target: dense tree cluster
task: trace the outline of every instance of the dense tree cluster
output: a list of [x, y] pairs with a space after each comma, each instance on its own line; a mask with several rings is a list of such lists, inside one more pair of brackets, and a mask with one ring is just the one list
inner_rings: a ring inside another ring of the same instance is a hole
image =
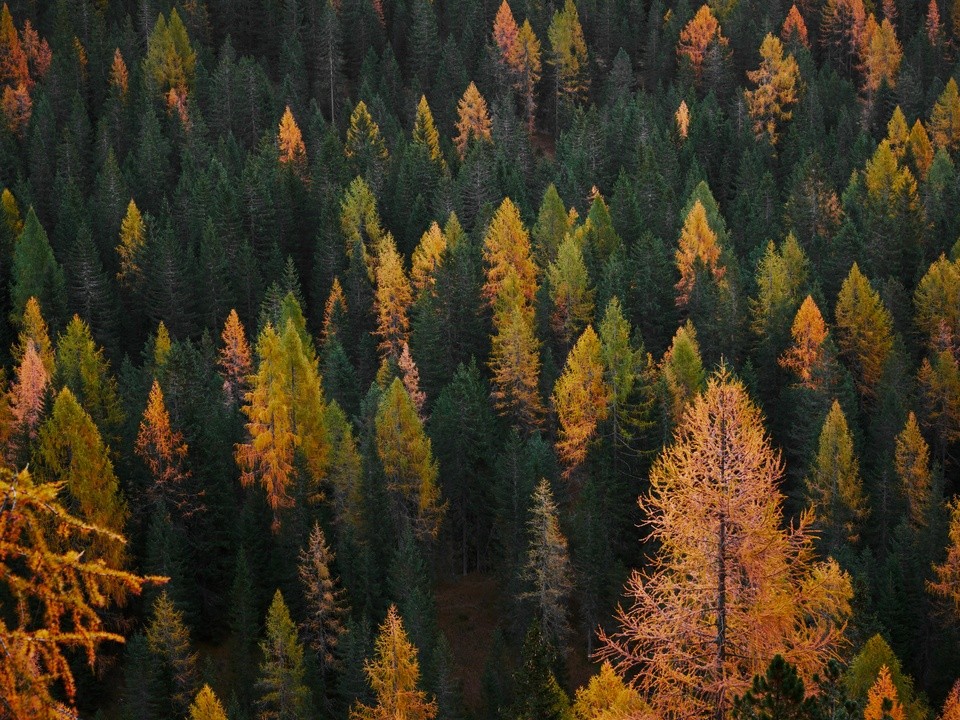
[[960, 709], [960, 2], [889, 0], [574, 1], [378, 0], [6, 0], [0, 21], [0, 717], [229, 720], [333, 718], [608, 720], [631, 718], [958, 720]]

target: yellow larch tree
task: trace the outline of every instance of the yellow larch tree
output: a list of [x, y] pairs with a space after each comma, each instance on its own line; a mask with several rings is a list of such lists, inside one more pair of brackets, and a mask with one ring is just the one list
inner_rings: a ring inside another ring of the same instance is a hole
[[820, 311], [812, 297], [808, 295], [797, 312], [791, 330], [792, 344], [779, 359], [779, 364], [795, 374], [803, 386], [814, 389], [823, 383], [822, 371], [824, 363], [825, 343], [829, 333]]
[[864, 710], [864, 720], [906, 720], [906, 713], [898, 698], [897, 691], [894, 685], [889, 668], [884, 664], [880, 669], [876, 680], [868, 693], [866, 706]]
[[403, 263], [392, 237], [388, 232], [377, 248], [375, 305], [377, 317], [377, 328], [376, 333], [380, 340], [379, 348], [385, 357], [395, 360], [399, 358], [403, 345], [408, 339], [410, 327], [409, 316], [409, 309], [413, 299], [410, 283], [403, 267]]
[[563, 370], [555, 385], [552, 398], [560, 429], [556, 445], [558, 454], [565, 467], [567, 476], [586, 459], [591, 440], [596, 436], [598, 425], [607, 418], [611, 399], [611, 391], [605, 380], [605, 368], [600, 340], [592, 326], [587, 326], [568, 356]]
[[850, 367], [859, 391], [867, 397], [872, 397], [881, 378], [887, 360], [893, 348], [892, 320], [879, 295], [859, 269], [858, 265], [854, 263], [839, 292], [835, 313], [838, 345], [842, 356]]
[[726, 717], [736, 696], [744, 694], [755, 674], [762, 672], [777, 652], [796, 665], [802, 677], [807, 680], [841, 649], [852, 593], [850, 578], [833, 561], [817, 562], [809, 529], [814, 517], [806, 512], [789, 528], [783, 524], [782, 465], [766, 434], [759, 409], [751, 402], [743, 385], [722, 367], [685, 412], [672, 444], [663, 449], [650, 471], [650, 492], [639, 501], [647, 515], [651, 541], [659, 548], [647, 570], [633, 573], [625, 591], [631, 604], [617, 611], [618, 628], [609, 634], [601, 630], [602, 656], [637, 686], [658, 716], [670, 720]]
[[505, 278], [511, 271], [515, 274], [519, 283], [519, 287], [526, 302], [532, 304], [537, 290], [537, 270], [533, 259], [529, 234], [520, 217], [519, 210], [510, 198], [505, 198], [495, 213], [484, 238], [482, 253], [486, 272], [483, 295], [489, 304], [494, 304], [500, 293]]
[[768, 32], [760, 48], [761, 62], [760, 69], [747, 72], [748, 78], [757, 86], [755, 90], [748, 90], [744, 93], [750, 115], [754, 122], [754, 132], [758, 137], [765, 136], [772, 145], [776, 145], [778, 138], [778, 128], [792, 117], [791, 106], [797, 101], [797, 86], [799, 78], [799, 70], [795, 59], [789, 54], [784, 56], [782, 42]]
[[120, 266], [117, 277], [126, 287], [135, 287], [142, 279], [142, 256], [146, 243], [146, 226], [142, 216], [133, 199], [130, 199], [126, 214], [121, 224], [119, 243], [117, 247]]
[[721, 250], [719, 246], [716, 234], [709, 225], [706, 210], [699, 198], [691, 208], [683, 224], [675, 257], [680, 279], [676, 285], [678, 306], [683, 307], [688, 303], [702, 270], [708, 271], [716, 281], [720, 281], [725, 273], [725, 269], [720, 263]]
[[434, 221], [422, 236], [420, 242], [414, 250], [412, 256], [411, 281], [415, 294], [418, 296], [425, 291], [432, 291], [436, 280], [436, 274], [445, 256], [447, 249], [447, 240], [438, 223]]
[[244, 396], [247, 390], [248, 378], [252, 371], [252, 363], [251, 352], [244, 328], [235, 309], [231, 309], [224, 326], [221, 336], [222, 346], [218, 355], [218, 365], [220, 374], [223, 379], [223, 386], [225, 402], [229, 406], [235, 406]]
[[439, 136], [431, 110], [425, 96], [422, 95], [417, 107], [412, 134], [413, 143], [424, 148], [430, 161], [436, 164], [440, 170], [444, 170], [446, 166], [439, 144]]
[[350, 712], [350, 720], [434, 720], [438, 711], [436, 702], [429, 699], [426, 693], [418, 688], [420, 673], [416, 647], [410, 642], [399, 613], [395, 605], [391, 605], [381, 626], [374, 647], [374, 658], [365, 663], [364, 669], [377, 701], [373, 707], [357, 702]]
[[440, 492], [437, 483], [438, 465], [432, 454], [431, 440], [426, 434], [416, 408], [400, 379], [395, 378], [382, 397], [375, 419], [377, 453], [385, 473], [395, 515], [398, 522], [409, 527], [421, 538], [436, 538], [445, 507], [440, 501]]
[[937, 147], [942, 147], [952, 152], [960, 146], [960, 91], [955, 79], [951, 77], [942, 93], [935, 104], [931, 114], [929, 129], [931, 138]]
[[903, 50], [896, 36], [895, 30], [889, 19], [884, 18], [875, 30], [865, 30], [868, 41], [863, 50], [863, 62], [865, 74], [865, 85], [867, 92], [871, 95], [877, 91], [884, 81], [889, 88], [895, 87], [897, 75], [903, 55]]
[[159, 382], [154, 379], [138, 432], [134, 449], [149, 471], [153, 481], [146, 493], [151, 501], [182, 517], [193, 513], [200, 509], [195, 496], [189, 492], [187, 484], [192, 472], [186, 467], [188, 448], [181, 433], [173, 429]]

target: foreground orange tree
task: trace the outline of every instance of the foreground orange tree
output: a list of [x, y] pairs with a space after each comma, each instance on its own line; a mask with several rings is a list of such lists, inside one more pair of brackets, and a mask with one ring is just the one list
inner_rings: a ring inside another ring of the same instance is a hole
[[645, 573], [634, 572], [626, 588], [632, 604], [617, 611], [619, 629], [608, 635], [601, 632], [601, 656], [612, 661], [623, 676], [632, 677], [659, 717], [671, 720], [727, 716], [735, 696], [744, 694], [753, 679], [777, 652], [797, 665], [805, 680], [820, 670], [841, 645], [852, 592], [850, 580], [834, 561], [815, 561], [810, 512], [803, 515], [796, 526], [784, 530], [782, 519], [783, 496], [777, 486], [784, 469], [765, 432], [760, 411], [750, 400], [743, 385], [723, 368], [709, 380], [706, 391], [690, 404], [675, 432], [673, 444], [663, 450], [650, 472], [650, 494], [639, 501], [659, 550]]
[[0, 597], [20, 599], [0, 612], [0, 717], [44, 719], [76, 716], [72, 709], [75, 692], [73, 673], [65, 653], [79, 649], [90, 665], [94, 663], [98, 646], [105, 641], [123, 642], [123, 637], [104, 628], [100, 613], [110, 603], [111, 590], [119, 584], [132, 593], [139, 593], [147, 579], [109, 566], [100, 558], [85, 557], [84, 548], [94, 543], [125, 544], [122, 535], [77, 518], [62, 507], [59, 499], [64, 483], [34, 483], [26, 469], [18, 474], [0, 467]]

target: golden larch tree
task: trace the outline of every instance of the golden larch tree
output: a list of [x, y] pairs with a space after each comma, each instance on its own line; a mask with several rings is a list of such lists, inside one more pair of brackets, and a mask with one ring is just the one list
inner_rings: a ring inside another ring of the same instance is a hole
[[189, 708], [190, 716], [189, 720], [228, 720], [226, 713], [220, 701], [208, 684], [204, 684]]
[[541, 45], [533, 30], [529, 20], [525, 20], [519, 31], [512, 56], [511, 65], [516, 68], [516, 74], [515, 87], [523, 99], [527, 120], [527, 130], [531, 135], [535, 132], [536, 118], [536, 87], [541, 77], [542, 66], [541, 55]]
[[274, 514], [274, 531], [279, 529], [279, 511], [292, 506], [294, 501], [289, 492], [294, 479], [296, 456], [302, 457], [312, 490], [317, 493], [317, 485], [325, 476], [330, 448], [324, 419], [325, 404], [317, 360], [311, 348], [305, 346], [296, 326], [291, 318], [280, 336], [269, 323], [261, 333], [257, 345], [258, 369], [251, 379], [251, 389], [246, 395], [242, 410], [249, 420], [246, 426], [250, 441], [236, 446], [235, 455], [241, 471], [241, 481], [246, 487], [257, 482], [262, 485]]
[[399, 378], [395, 378], [381, 399], [375, 419], [377, 453], [385, 473], [395, 516], [399, 523], [408, 525], [421, 538], [436, 537], [445, 507], [440, 502], [440, 492], [437, 484], [438, 466], [433, 456], [431, 440], [426, 434], [416, 408]]
[[721, 46], [727, 46], [728, 40], [722, 35], [719, 23], [708, 5], [704, 4], [684, 27], [681, 31], [676, 51], [679, 60], [688, 62], [693, 72], [694, 78], [698, 84], [702, 75], [703, 65], [707, 51], [712, 43], [717, 43]]
[[675, 257], [680, 279], [676, 285], [677, 295], [676, 304], [682, 308], [688, 303], [702, 270], [708, 271], [716, 281], [720, 281], [725, 273], [725, 269], [720, 263], [721, 250], [716, 234], [709, 225], [706, 210], [702, 203], [698, 198], [688, 213], [682, 228]]
[[929, 129], [933, 143], [938, 147], [942, 147], [950, 151], [955, 151], [960, 145], [960, 93], [955, 79], [951, 77], [942, 93], [935, 104], [931, 114]]
[[306, 178], [307, 164], [306, 150], [301, 131], [294, 118], [289, 105], [287, 105], [279, 123], [277, 141], [279, 156], [279, 161], [282, 165], [290, 168], [296, 176], [302, 179]]
[[596, 436], [598, 426], [608, 415], [611, 391], [605, 381], [605, 370], [600, 340], [591, 325], [587, 327], [568, 356], [562, 373], [555, 385], [552, 399], [560, 428], [557, 443], [557, 452], [566, 469], [568, 475], [586, 459], [590, 441]]
[[414, 291], [418, 296], [425, 291], [433, 289], [436, 279], [436, 275], [446, 253], [447, 247], [447, 240], [438, 223], [433, 222], [428, 229], [422, 236], [420, 242], [414, 250], [412, 256], [411, 280]]
[[670, 720], [726, 717], [736, 696], [744, 694], [755, 674], [762, 672], [773, 655], [779, 653], [795, 665], [805, 680], [820, 670], [841, 646], [852, 590], [850, 580], [834, 561], [816, 562], [809, 528], [814, 517], [806, 512], [789, 529], [783, 525], [782, 465], [764, 430], [761, 414], [741, 384], [722, 367], [685, 413], [671, 444], [662, 450], [650, 472], [650, 493], [639, 500], [650, 529], [650, 539], [659, 548], [647, 571], [633, 573], [626, 588], [631, 605], [617, 610], [618, 629], [609, 634], [601, 630], [601, 656], [607, 659], [642, 692], [659, 717]]
[[791, 370], [798, 378], [801, 385], [813, 389], [820, 387], [824, 380], [823, 371], [825, 360], [825, 349], [824, 345], [829, 333], [820, 311], [812, 297], [808, 295], [797, 312], [791, 330], [792, 344], [777, 361], [783, 368]]
[[439, 144], [439, 136], [431, 110], [425, 96], [422, 95], [418, 104], [412, 132], [412, 142], [424, 148], [430, 161], [436, 164], [442, 171], [446, 166]]
[[868, 692], [866, 706], [864, 710], [864, 720], [906, 720], [906, 713], [898, 698], [897, 691], [892, 679], [890, 671], [887, 665], [882, 665], [875, 682]]
[[929, 446], [922, 435], [915, 415], [911, 410], [904, 428], [896, 437], [894, 462], [902, 493], [907, 500], [910, 522], [917, 528], [924, 528], [927, 524], [928, 512], [930, 508], [932, 478], [931, 474]]
[[36, 483], [26, 470], [16, 473], [0, 466], [0, 586], [6, 596], [20, 599], [0, 620], [0, 644], [4, 649], [4, 661], [0, 663], [0, 708], [14, 718], [76, 717], [73, 706], [77, 689], [68, 653], [75, 661], [77, 652], [91, 667], [103, 642], [124, 642], [123, 636], [106, 628], [102, 615], [111, 603], [112, 588], [123, 587], [126, 594], [139, 594], [144, 583], [163, 579], [141, 577], [107, 565], [100, 559], [87, 557], [81, 548], [94, 544], [111, 544], [122, 549], [126, 541], [121, 534], [70, 514], [60, 502], [63, 483]]
[[563, 9], [555, 11], [548, 29], [548, 37], [550, 44], [550, 60], [555, 68], [555, 93], [558, 100], [565, 98], [567, 103], [574, 104], [585, 98], [589, 90], [589, 81], [587, 48], [577, 8], [573, 0], [565, 0]]
[[402, 351], [402, 346], [408, 339], [410, 327], [409, 311], [413, 298], [410, 284], [403, 266], [403, 261], [396, 248], [392, 237], [388, 232], [377, 248], [375, 305], [377, 317], [377, 327], [376, 334], [380, 338], [379, 347], [384, 356], [396, 360]]
[[126, 214], [121, 224], [119, 242], [117, 249], [120, 267], [117, 277], [124, 286], [131, 287], [137, 286], [142, 279], [142, 271], [143, 253], [146, 243], [146, 226], [142, 216], [133, 199], [130, 199]]
[[222, 346], [218, 355], [218, 366], [220, 374], [223, 379], [223, 388], [225, 401], [228, 406], [233, 406], [240, 402], [247, 390], [248, 378], [252, 371], [252, 363], [251, 352], [244, 328], [235, 309], [231, 309], [224, 326], [221, 336]]
[[496, 410], [516, 424], [528, 430], [538, 427], [543, 415], [543, 407], [539, 389], [540, 359], [539, 344], [534, 331], [533, 309], [525, 299], [516, 273], [511, 267], [496, 301], [493, 320], [494, 334], [491, 340], [491, 351], [489, 364], [493, 378], [491, 396]]
[[854, 263], [839, 292], [835, 312], [837, 340], [841, 355], [852, 371], [858, 390], [867, 397], [873, 396], [893, 347], [892, 318], [869, 281], [860, 271], [858, 265]]
[[650, 713], [650, 709], [635, 689], [627, 685], [615, 672], [609, 661], [604, 661], [601, 665], [599, 673], [592, 677], [587, 685], [578, 689], [572, 709], [575, 720], [617, 720], [625, 718], [638, 718], [646, 716]]
[[943, 710], [938, 720], [960, 720], [960, 680], [957, 680], [944, 702]]
[[514, 70], [513, 63], [519, 31], [519, 27], [517, 23], [507, 0], [503, 0], [497, 10], [492, 27], [492, 37], [498, 52], [497, 60], [502, 69], [508, 74]]
[[436, 702], [429, 699], [426, 693], [418, 688], [420, 673], [416, 647], [410, 642], [396, 606], [391, 604], [375, 642], [373, 659], [365, 662], [364, 669], [376, 699], [374, 707], [357, 702], [350, 712], [350, 720], [433, 720], [438, 710]]
[[949, 530], [949, 542], [945, 559], [942, 563], [933, 565], [936, 579], [928, 583], [929, 590], [935, 595], [945, 600], [951, 605], [955, 615], [960, 616], [960, 500], [954, 500], [948, 507], [950, 513]]
[[40, 304], [36, 297], [31, 296], [27, 301], [20, 321], [17, 342], [11, 350], [14, 361], [21, 362], [28, 346], [32, 344], [38, 354], [46, 372], [52, 378], [55, 373], [55, 355], [52, 343], [50, 339], [48, 326], [42, 314]]
[[514, 273], [519, 283], [519, 287], [526, 303], [532, 304], [537, 291], [537, 270], [532, 256], [530, 236], [520, 217], [519, 210], [509, 197], [504, 199], [492, 218], [484, 239], [482, 251], [486, 274], [483, 290], [483, 296], [491, 306], [495, 303], [501, 291], [504, 280], [509, 273]]
[[897, 74], [903, 55], [903, 51], [890, 20], [885, 18], [874, 30], [869, 29], [865, 32], [869, 38], [863, 52], [863, 62], [865, 74], [865, 88], [869, 94], [875, 93], [884, 82], [891, 88], [895, 87]]
[[930, 168], [933, 162], [934, 154], [933, 146], [928, 133], [922, 122], [918, 118], [911, 129], [907, 146], [908, 159], [912, 163], [915, 173], [920, 180], [926, 180]]
[[348, 308], [346, 298], [339, 279], [335, 276], [324, 309], [322, 340], [325, 344], [337, 339], [348, 316]]
[[126, 63], [119, 48], [116, 48], [111, 66], [110, 75], [110, 86], [117, 94], [121, 99], [125, 99], [127, 95], [129, 83], [129, 75]]
[[748, 78], [757, 86], [755, 90], [748, 90], [744, 93], [750, 115], [754, 122], [754, 132], [758, 137], [765, 136], [773, 146], [777, 143], [779, 127], [793, 116], [790, 107], [797, 101], [797, 85], [799, 78], [798, 65], [791, 54], [784, 56], [782, 42], [768, 32], [760, 48], [761, 62], [760, 69], [747, 72]]
[[685, 100], [681, 100], [680, 104], [675, 114], [675, 122], [677, 133], [680, 138], [685, 140], [687, 137], [689, 132], [690, 118], [690, 112]]
[[455, 126], [458, 133], [454, 139], [454, 143], [462, 160], [466, 154], [468, 144], [471, 139], [483, 142], [491, 142], [491, 131], [492, 125], [486, 101], [480, 93], [472, 80], [457, 105], [458, 118]]

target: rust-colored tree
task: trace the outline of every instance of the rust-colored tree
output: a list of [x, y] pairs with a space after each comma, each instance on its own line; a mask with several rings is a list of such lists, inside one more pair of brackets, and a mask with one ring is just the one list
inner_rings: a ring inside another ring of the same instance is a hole
[[882, 665], [875, 682], [868, 692], [866, 706], [864, 710], [864, 720], [906, 720], [906, 712], [899, 700], [896, 688], [891, 677], [890, 670], [886, 665]]
[[785, 530], [782, 520], [783, 496], [777, 488], [783, 468], [765, 433], [759, 409], [752, 404], [743, 385], [722, 368], [687, 410], [670, 446], [663, 450], [650, 472], [651, 493], [639, 499], [658, 550], [648, 571], [634, 572], [626, 588], [632, 604], [616, 613], [620, 628], [611, 634], [601, 632], [602, 656], [613, 661], [616, 669], [631, 676], [660, 718], [726, 718], [735, 696], [746, 691], [754, 674], [762, 672], [773, 655], [779, 653], [797, 665], [803, 678], [820, 671], [841, 645], [852, 591], [849, 577], [832, 561], [816, 562], [809, 528], [813, 518], [806, 512], [793, 527]]
[[705, 271], [716, 281], [722, 281], [726, 270], [720, 263], [721, 252], [716, 233], [710, 228], [705, 207], [698, 198], [689, 212], [682, 228], [676, 253], [676, 263], [681, 278], [676, 285], [677, 294], [676, 303], [680, 308], [687, 305], [697, 283]]
[[72, 515], [60, 504], [61, 483], [35, 483], [26, 470], [16, 473], [0, 467], [0, 586], [6, 596], [19, 598], [0, 619], [0, 713], [6, 717], [43, 720], [58, 717], [74, 717], [75, 681], [68, 655], [78, 650], [91, 666], [95, 662], [98, 648], [104, 642], [124, 642], [124, 637], [106, 629], [101, 614], [112, 602], [108, 588], [122, 585], [129, 593], [138, 594], [145, 582], [160, 578], [144, 578], [107, 565], [100, 559], [87, 558], [80, 549], [95, 540], [123, 547], [123, 536]]
[[928, 587], [933, 594], [947, 601], [956, 615], [960, 618], [960, 500], [955, 500], [949, 507], [950, 514], [949, 531], [949, 541], [946, 558], [943, 562], [933, 566], [936, 577], [934, 581], [929, 582]]
[[825, 380], [823, 371], [826, 366], [825, 343], [829, 333], [820, 311], [812, 297], [808, 295], [797, 312], [791, 330], [793, 343], [779, 359], [779, 364], [794, 373], [804, 387], [815, 389], [821, 386]]
[[135, 446], [135, 451], [149, 471], [153, 481], [146, 493], [152, 503], [161, 504], [168, 510], [182, 517], [192, 514], [200, 509], [196, 495], [189, 488], [190, 471], [186, 466], [188, 448], [181, 433], [173, 429], [159, 382], [154, 379], [139, 428]]
[[301, 131], [294, 118], [289, 105], [285, 109], [278, 127], [277, 143], [279, 152], [279, 160], [281, 164], [290, 168], [297, 177], [305, 180], [307, 171], [307, 159], [306, 150]]
[[223, 383], [223, 387], [225, 403], [229, 406], [235, 406], [244, 396], [247, 390], [248, 378], [252, 371], [252, 364], [251, 353], [244, 328], [235, 310], [231, 309], [221, 334], [222, 345], [218, 357], [218, 364]]
[[797, 44], [809, 49], [808, 31], [805, 21], [794, 3], [790, 9], [782, 27], [780, 36], [782, 41], [790, 47], [794, 47]]

